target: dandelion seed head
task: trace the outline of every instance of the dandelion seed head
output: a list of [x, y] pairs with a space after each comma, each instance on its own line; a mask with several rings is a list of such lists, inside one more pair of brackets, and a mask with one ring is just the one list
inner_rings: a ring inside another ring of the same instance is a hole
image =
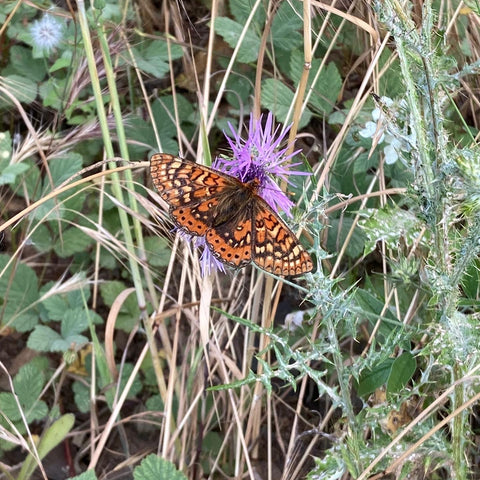
[[49, 51], [58, 46], [62, 40], [63, 32], [63, 24], [53, 16], [49, 14], [45, 14], [40, 20], [36, 20], [31, 26], [30, 31], [35, 46], [44, 50]]

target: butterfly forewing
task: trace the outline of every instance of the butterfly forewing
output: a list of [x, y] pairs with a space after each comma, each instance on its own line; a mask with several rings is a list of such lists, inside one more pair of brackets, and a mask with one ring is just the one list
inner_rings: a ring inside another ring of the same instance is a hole
[[156, 154], [152, 156], [150, 164], [150, 171], [152, 178], [154, 184], [163, 199], [171, 206], [177, 206], [194, 205], [222, 193], [227, 185], [232, 185], [233, 181], [238, 182], [235, 178], [219, 174], [212, 169], [192, 162], [183, 160], [168, 154]]
[[152, 155], [150, 169], [153, 182], [163, 200], [169, 204], [169, 212], [176, 226], [183, 231], [195, 235], [204, 237], [209, 249], [216, 258], [236, 268], [245, 266], [252, 261], [261, 268], [276, 275], [293, 276], [312, 271], [313, 265], [310, 257], [296, 237], [268, 204], [257, 193], [257, 182], [243, 183], [234, 177], [207, 167], [166, 154], [161, 153]]

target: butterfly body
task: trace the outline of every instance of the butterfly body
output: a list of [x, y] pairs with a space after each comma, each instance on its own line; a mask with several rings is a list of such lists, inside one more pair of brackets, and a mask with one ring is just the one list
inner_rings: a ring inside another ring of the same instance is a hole
[[208, 167], [177, 158], [171, 155], [161, 153], [151, 156], [150, 170], [153, 181], [162, 198], [169, 206], [169, 213], [177, 228], [191, 235], [203, 236], [210, 251], [219, 260], [235, 268], [244, 267], [253, 261], [259, 267], [269, 272], [279, 275], [299, 275], [312, 270], [313, 264], [310, 257], [298, 240], [263, 198], [258, 195], [260, 185], [257, 179], [244, 183], [236, 178]]

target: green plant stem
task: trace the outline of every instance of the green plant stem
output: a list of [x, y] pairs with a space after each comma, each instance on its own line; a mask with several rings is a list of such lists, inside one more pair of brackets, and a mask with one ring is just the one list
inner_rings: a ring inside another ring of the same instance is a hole
[[[431, 41], [435, 34], [433, 24], [434, 17], [431, 2], [427, 1], [423, 4], [421, 33], [417, 34], [417, 29], [412, 20], [405, 13], [404, 5], [394, 0], [387, 0], [379, 6], [385, 12], [385, 18], [396, 18], [390, 23], [394, 32], [402, 75], [406, 88], [406, 98], [411, 114], [411, 125], [416, 134], [417, 144], [417, 163], [415, 164], [416, 182], [422, 209], [433, 236], [433, 243], [430, 253], [431, 289], [437, 300], [437, 311], [439, 322], [443, 324], [451, 345], [451, 358], [454, 362], [453, 377], [454, 382], [463, 377], [467, 366], [460, 349], [456, 348], [459, 338], [465, 330], [457, 313], [458, 301], [458, 287], [460, 280], [473, 257], [467, 254], [452, 266], [452, 258], [456, 258], [450, 228], [455, 221], [456, 212], [448, 195], [449, 189], [445, 173], [452, 162], [451, 149], [448, 145], [448, 136], [444, 129], [441, 99], [443, 97], [438, 79], [439, 73], [435, 67], [436, 53]], [[456, 479], [466, 479], [468, 474], [464, 451], [468, 426], [466, 414], [456, 415], [451, 425], [452, 431], [453, 471]], [[464, 387], [461, 383], [454, 390], [452, 397], [452, 411], [460, 408], [464, 401], [465, 394]]]

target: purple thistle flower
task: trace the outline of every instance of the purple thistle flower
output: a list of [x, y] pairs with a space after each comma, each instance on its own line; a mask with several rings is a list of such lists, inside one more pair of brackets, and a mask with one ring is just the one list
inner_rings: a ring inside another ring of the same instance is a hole
[[272, 178], [278, 178], [292, 185], [287, 176], [291, 174], [300, 175], [310, 175], [310, 173], [294, 170], [290, 168], [301, 164], [301, 162], [290, 164], [289, 160], [302, 150], [298, 150], [286, 155], [289, 145], [277, 151], [291, 127], [290, 125], [279, 134], [279, 124], [272, 133], [273, 119], [273, 114], [269, 111], [264, 128], [262, 124], [262, 117], [255, 122], [251, 113], [247, 140], [242, 139], [230, 123], [228, 124], [235, 140], [226, 136], [233, 153], [233, 159], [217, 158], [211, 167], [236, 177], [245, 184], [256, 178], [259, 184], [258, 194], [277, 212], [281, 210], [285, 212], [287, 216], [292, 217], [291, 208], [294, 204], [285, 194]]
[[[289, 160], [302, 150], [298, 150], [288, 155], [286, 153], [290, 145], [278, 150], [279, 145], [283, 142], [291, 126], [279, 134], [279, 125], [272, 131], [273, 123], [273, 115], [269, 112], [264, 128], [262, 124], [262, 116], [256, 122], [250, 114], [248, 137], [244, 141], [230, 123], [229, 126], [234, 138], [233, 140], [226, 135], [227, 140], [233, 153], [233, 158], [229, 159], [217, 157], [211, 167], [237, 178], [245, 184], [254, 180], [258, 182], [258, 193], [277, 213], [282, 209], [288, 216], [292, 217], [291, 210], [293, 203], [285, 194], [272, 178], [278, 178], [292, 184], [288, 178], [289, 174], [304, 175], [310, 175], [310, 173], [290, 169], [302, 163], [289, 164]], [[204, 237], [196, 237], [192, 240], [197, 248], [203, 246], [203, 251], [201, 255], [201, 270], [203, 276], [219, 270], [225, 272], [224, 264], [213, 255], [206, 242]]]

